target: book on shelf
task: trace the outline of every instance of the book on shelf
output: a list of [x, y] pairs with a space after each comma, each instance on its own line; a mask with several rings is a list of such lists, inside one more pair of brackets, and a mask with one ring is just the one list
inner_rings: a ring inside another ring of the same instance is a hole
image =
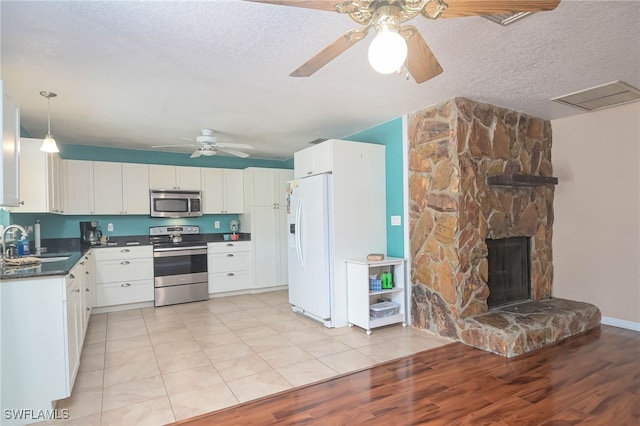
[[384, 254], [380, 253], [371, 253], [367, 255], [367, 261], [380, 261], [384, 260]]

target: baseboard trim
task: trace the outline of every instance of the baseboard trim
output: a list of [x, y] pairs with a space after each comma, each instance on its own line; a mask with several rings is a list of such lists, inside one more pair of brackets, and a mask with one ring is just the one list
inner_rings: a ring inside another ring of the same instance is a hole
[[635, 331], [640, 331], [640, 323], [609, 317], [604, 317], [604, 315], [601, 319], [601, 324], [627, 329]]

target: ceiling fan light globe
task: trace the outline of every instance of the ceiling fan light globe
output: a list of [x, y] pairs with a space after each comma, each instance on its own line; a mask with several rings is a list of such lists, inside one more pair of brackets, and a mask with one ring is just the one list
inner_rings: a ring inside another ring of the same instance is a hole
[[200, 150], [201, 155], [206, 156], [212, 156], [216, 155], [216, 151], [215, 150], [203, 149], [204, 150]]
[[40, 150], [45, 152], [52, 153], [58, 153], [59, 151], [55, 140], [52, 135], [48, 133], [45, 138], [40, 148]]
[[403, 37], [395, 31], [390, 31], [385, 29], [380, 31], [373, 40], [370, 45], [368, 51], [368, 56], [370, 64], [375, 71], [382, 74], [387, 74], [394, 73], [403, 66], [407, 56], [407, 44]]

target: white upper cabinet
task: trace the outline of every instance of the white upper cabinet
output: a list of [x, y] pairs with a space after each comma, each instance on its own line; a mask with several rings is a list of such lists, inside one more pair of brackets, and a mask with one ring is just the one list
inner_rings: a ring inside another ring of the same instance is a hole
[[48, 182], [49, 176], [48, 170], [49, 162], [47, 153], [39, 150], [43, 140], [23, 138], [21, 140], [19, 164], [20, 174], [20, 201], [18, 207], [10, 209], [14, 212], [20, 213], [25, 212], [49, 212]]
[[64, 189], [62, 160], [57, 153], [47, 154], [47, 175], [48, 207], [49, 211], [55, 213], [63, 213], [63, 205], [64, 199], [63, 195]]
[[244, 170], [244, 186], [245, 206], [268, 206], [273, 207], [283, 205], [286, 199], [286, 181], [293, 178], [292, 170], [284, 169], [256, 168], [251, 167]]
[[122, 200], [123, 187], [122, 180], [122, 164], [110, 162], [94, 162], [93, 166], [94, 180], [94, 210], [95, 214], [121, 214], [124, 212]]
[[149, 173], [148, 165], [142, 164], [99, 162], [94, 162], [94, 182], [95, 214], [149, 214]]
[[149, 166], [145, 164], [122, 163], [122, 170], [123, 192], [123, 208], [125, 214], [141, 214], [148, 215], [150, 211], [149, 192]]
[[203, 210], [204, 214], [218, 214], [243, 213], [244, 209], [243, 188], [243, 171], [236, 169], [202, 168], [201, 171]]
[[20, 173], [20, 200], [19, 205], [11, 210], [18, 213], [62, 213], [62, 178], [61, 161], [57, 153], [47, 153], [40, 150], [43, 139], [21, 138], [19, 165]]
[[188, 190], [201, 191], [200, 172], [200, 168], [194, 167], [159, 165], [149, 165], [149, 183], [151, 189], [180, 190]]
[[325, 141], [323, 143], [310, 147], [298, 152], [294, 153], [294, 175], [296, 179], [304, 177], [333, 171], [333, 146], [332, 141]]
[[75, 215], [94, 214], [94, 192], [93, 161], [69, 160], [63, 160], [64, 184], [64, 214]]
[[6, 91], [2, 82], [0, 79], [0, 89], [3, 93], [2, 102], [0, 106], [2, 113], [2, 119], [0, 122], [2, 137], [2, 149], [0, 152], [0, 174], [2, 181], [0, 184], [0, 206], [18, 206], [20, 193], [19, 182], [19, 140], [20, 118], [19, 107], [11, 98]]

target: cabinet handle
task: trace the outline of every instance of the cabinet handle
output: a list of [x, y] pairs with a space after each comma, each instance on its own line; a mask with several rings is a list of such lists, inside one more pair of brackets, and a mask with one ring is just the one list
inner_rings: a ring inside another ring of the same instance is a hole
[[121, 284], [121, 287], [130, 287], [131, 285], [131, 283], [125, 283]]
[[119, 250], [123, 253], [127, 253], [131, 251], [130, 250], [125, 248], [126, 249]]
[[80, 293], [80, 289], [75, 289], [74, 292]]
[[235, 274], [230, 272], [230, 273], [227, 274], [227, 276], [235, 276]]
[[228, 257], [234, 257], [234, 254], [228, 253], [230, 254], [225, 255]]
[[121, 263], [121, 265], [126, 265], [130, 264], [130, 261], [123, 261], [119, 263]]
[[85, 291], [88, 292], [91, 290], [88, 288], [86, 288]]
[[89, 311], [92, 309], [88, 307], [87, 306], [86, 310]]
[[230, 246], [234, 246], [234, 244], [232, 243], [228, 243], [225, 245]]
[[70, 278], [73, 279], [77, 278], [72, 274], [70, 274]]
[[85, 271], [85, 274], [88, 275], [90, 274], [89, 271]]
[[20, 205], [24, 205], [24, 201], [20, 201], [19, 205], [20, 203]]
[[313, 172], [312, 171], [308, 171], [307, 174], [307, 175], [311, 175]]
[[86, 263], [83, 261], [79, 263], [82, 265], [83, 265]]
[[84, 259], [87, 260], [90, 258], [87, 256], [85, 256]]

